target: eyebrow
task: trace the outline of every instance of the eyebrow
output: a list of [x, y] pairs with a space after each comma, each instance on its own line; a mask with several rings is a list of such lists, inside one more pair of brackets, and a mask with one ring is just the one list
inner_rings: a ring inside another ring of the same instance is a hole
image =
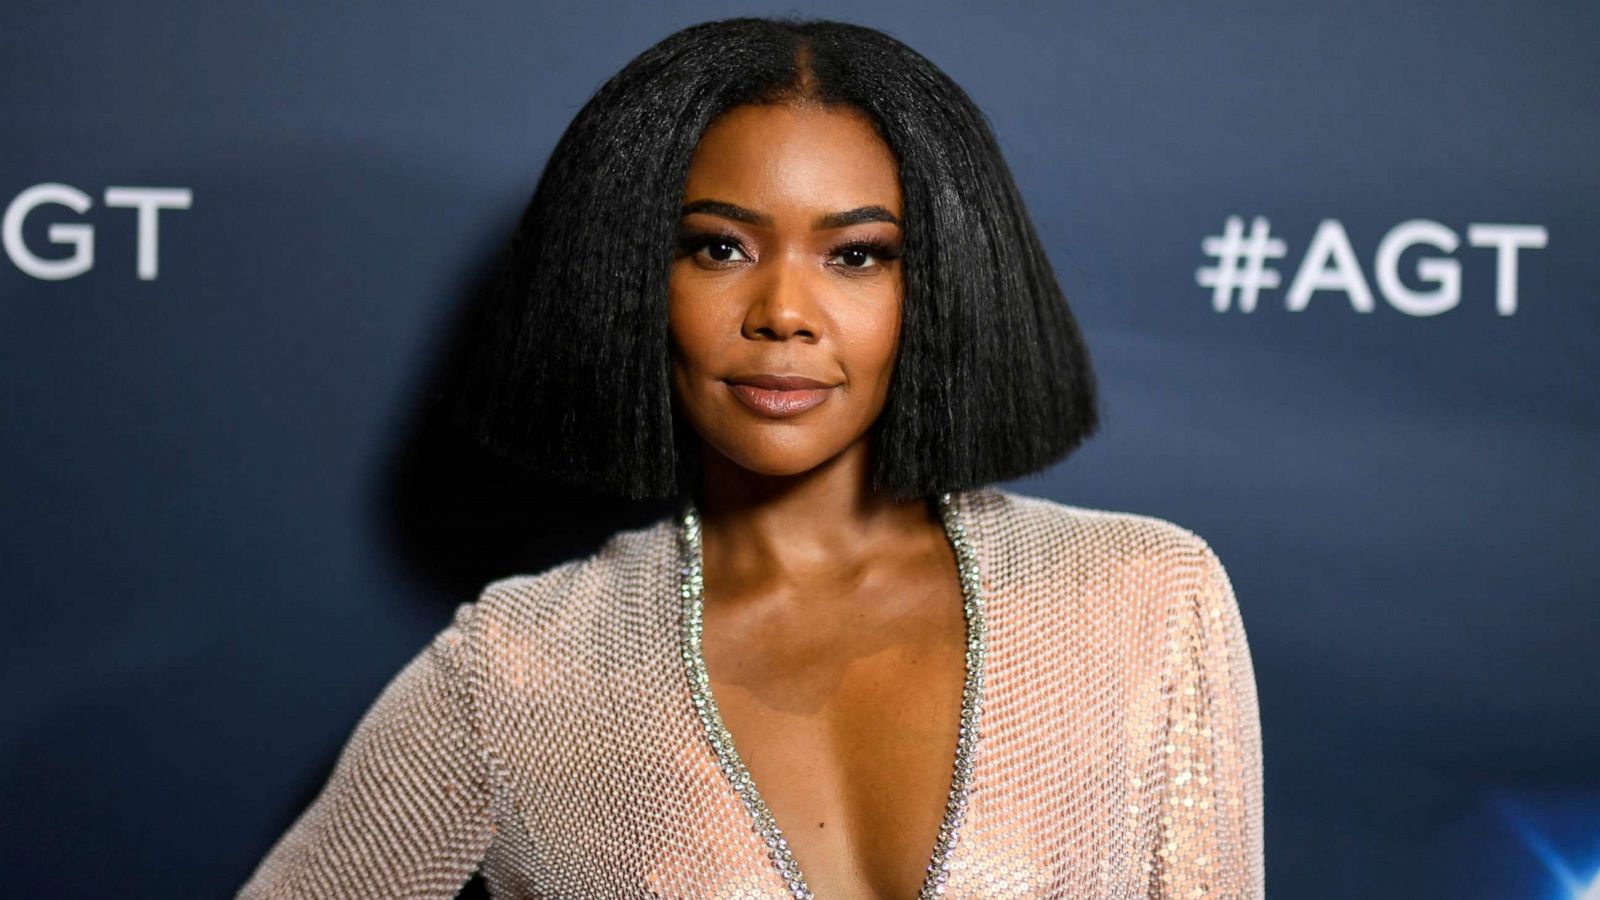
[[[772, 217], [732, 203], [711, 199], [701, 199], [682, 206], [681, 216], [699, 213], [713, 215], [758, 226], [767, 227], [772, 224]], [[817, 230], [840, 228], [866, 222], [884, 222], [901, 226], [899, 219], [883, 206], [871, 205], [840, 212], [824, 214], [815, 221], [813, 227]]]

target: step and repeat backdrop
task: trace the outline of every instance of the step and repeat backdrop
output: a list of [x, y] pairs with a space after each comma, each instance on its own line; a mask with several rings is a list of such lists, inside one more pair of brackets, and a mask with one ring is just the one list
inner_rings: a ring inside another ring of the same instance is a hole
[[0, 858], [0, 896], [228, 897], [321, 786], [346, 736], [382, 686], [487, 580], [551, 566], [665, 510], [580, 496], [513, 469], [470, 444], [440, 410], [441, 379], [555, 139], [602, 80], [659, 38], [695, 21], [741, 14], [805, 14], [882, 28], [927, 55], [966, 88], [990, 119], [1088, 341], [1106, 400], [1103, 431], [1050, 473], [1008, 487], [1078, 505], [1159, 515], [1202, 533], [1229, 567], [1254, 655], [1263, 724], [1269, 897], [1594, 900], [1600, 893], [1600, 5], [1506, 2], [1198, 3], [493, 3], [8, 3], [0, 13]]

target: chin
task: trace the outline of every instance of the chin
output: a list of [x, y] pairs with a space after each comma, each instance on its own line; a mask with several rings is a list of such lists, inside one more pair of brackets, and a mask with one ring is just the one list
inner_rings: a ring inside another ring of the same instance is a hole
[[761, 446], [718, 449], [729, 461], [746, 470], [755, 474], [773, 477], [786, 477], [800, 475], [817, 468], [838, 454], [839, 449], [789, 446], [777, 447], [766, 445]]

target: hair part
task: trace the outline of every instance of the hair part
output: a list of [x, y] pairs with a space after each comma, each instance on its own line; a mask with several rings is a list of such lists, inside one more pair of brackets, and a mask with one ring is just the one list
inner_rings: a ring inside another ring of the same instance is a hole
[[697, 435], [672, 404], [667, 296], [684, 186], [693, 152], [709, 123], [741, 104], [799, 103], [852, 107], [866, 114], [898, 161], [903, 200], [904, 297], [900, 343], [884, 411], [875, 425], [874, 487], [902, 499], [964, 489], [1038, 472], [1069, 454], [1099, 427], [1095, 380], [1081, 335], [985, 117], [959, 86], [919, 53], [878, 30], [836, 21], [744, 17], [683, 28], [642, 53], [599, 88], [559, 139], [509, 243], [449, 394], [457, 418], [478, 440], [518, 463], [568, 483], [634, 498], [670, 497], [693, 491], [701, 475]]

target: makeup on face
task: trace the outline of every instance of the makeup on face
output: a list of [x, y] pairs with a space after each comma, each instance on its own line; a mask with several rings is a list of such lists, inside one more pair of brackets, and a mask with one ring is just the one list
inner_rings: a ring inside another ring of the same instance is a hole
[[[693, 216], [700, 215], [703, 221], [712, 217], [758, 229], [770, 229], [773, 225], [772, 216], [725, 201], [701, 198], [682, 207], [678, 241], [679, 254], [693, 258], [702, 267], [713, 269], [726, 268], [759, 261], [749, 244], [734, 228], [720, 222], [708, 225], [694, 223]], [[901, 256], [899, 241], [859, 232], [845, 237], [826, 249], [828, 260], [845, 257], [851, 260], [833, 267], [847, 274], [876, 274]], [[899, 218], [882, 206], [872, 205], [820, 215], [812, 224], [813, 231], [835, 231], [866, 223], [885, 223], [900, 227]], [[856, 264], [864, 257], [869, 257], [872, 265]]]
[[727, 379], [729, 387], [736, 397], [753, 411], [770, 418], [785, 418], [799, 414], [819, 406], [829, 398], [837, 386], [803, 376], [758, 374], [737, 376]]
[[765, 475], [800, 475], [843, 453], [864, 454], [887, 397], [896, 357], [903, 301], [904, 227], [896, 159], [866, 116], [850, 109], [754, 104], [732, 110], [707, 129], [691, 161], [679, 207], [669, 288], [669, 327], [673, 348], [674, 404], [707, 445], [736, 466]]

